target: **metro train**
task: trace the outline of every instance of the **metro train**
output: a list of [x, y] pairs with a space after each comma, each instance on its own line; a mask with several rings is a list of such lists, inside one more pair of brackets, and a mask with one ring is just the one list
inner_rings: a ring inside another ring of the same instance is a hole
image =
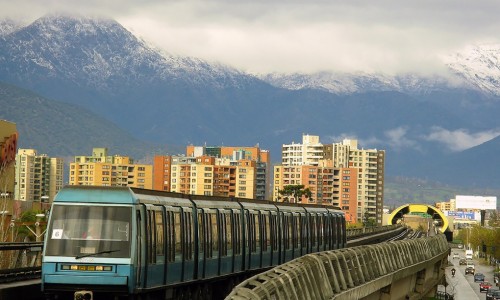
[[[87, 300], [108, 298], [115, 299], [208, 299], [211, 291], [205, 289], [211, 282], [237, 274], [267, 269], [308, 253], [344, 248], [346, 244], [346, 226], [344, 213], [336, 208], [317, 205], [300, 205], [247, 199], [192, 195], [124, 187], [66, 186], [55, 197], [50, 212], [43, 253], [41, 285], [46, 299], [83, 299]], [[199, 286], [193, 293], [193, 286]]]

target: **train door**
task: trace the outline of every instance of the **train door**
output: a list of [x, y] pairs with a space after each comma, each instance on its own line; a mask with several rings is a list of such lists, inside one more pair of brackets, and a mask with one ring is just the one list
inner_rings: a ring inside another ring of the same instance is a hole
[[221, 209], [219, 212], [220, 226], [219, 230], [220, 242], [220, 250], [219, 275], [229, 274], [234, 272], [234, 245], [233, 222], [232, 211], [230, 210]]
[[198, 254], [198, 268], [201, 278], [210, 278], [218, 275], [219, 271], [218, 269], [219, 261], [219, 217], [217, 209], [206, 209], [198, 209], [198, 241], [199, 245]]
[[145, 276], [145, 270], [146, 260], [144, 248], [145, 243], [144, 238], [145, 227], [143, 222], [141, 221], [145, 219], [145, 213], [144, 206], [139, 206], [136, 212], [136, 230], [135, 241], [136, 247], [135, 245], [136, 252], [135, 256], [136, 260], [134, 264], [135, 266], [135, 284], [136, 288], [144, 288], [146, 283], [142, 280]]
[[182, 248], [181, 227], [181, 212], [180, 208], [176, 207], [167, 207], [165, 220], [166, 228], [166, 256], [168, 273], [167, 276], [167, 284], [179, 283], [182, 279], [183, 267]]
[[195, 275], [194, 247], [194, 227], [193, 210], [190, 208], [181, 207], [181, 234], [183, 271], [182, 276], [182, 281], [190, 281], [194, 279]]
[[261, 264], [261, 258], [260, 235], [259, 212], [254, 210], [246, 210], [246, 232], [248, 233], [246, 241], [247, 259], [247, 269], [253, 269], [260, 268]]
[[300, 214], [295, 212], [292, 212], [291, 218], [292, 232], [292, 259], [296, 258], [300, 256]]
[[146, 246], [147, 268], [146, 280], [147, 282], [146, 287], [155, 287], [163, 285], [165, 280], [165, 240], [164, 238], [165, 228], [163, 207], [159, 206], [146, 205], [146, 232], [145, 236]]
[[271, 250], [272, 254], [271, 261], [272, 265], [276, 265], [280, 264], [282, 259], [280, 255], [281, 247], [280, 245], [281, 235], [279, 228], [278, 220], [279, 220], [277, 211], [271, 211], [270, 220], [270, 230]]
[[283, 252], [284, 262], [290, 261], [293, 257], [292, 252], [293, 252], [292, 247], [292, 233], [293, 229], [292, 224], [292, 214], [288, 212], [282, 212], [282, 219], [283, 225], [282, 223], [283, 245]]
[[260, 223], [262, 230], [261, 239], [262, 243], [261, 248], [262, 246], [262, 267], [272, 266], [272, 257], [271, 236], [270, 211], [263, 211], [260, 216]]
[[245, 244], [243, 239], [242, 224], [244, 224], [242, 219], [243, 215], [239, 209], [232, 209], [232, 220], [233, 224], [232, 228], [233, 236], [233, 244], [234, 266], [234, 272], [236, 272], [244, 270], [244, 258], [243, 251]]

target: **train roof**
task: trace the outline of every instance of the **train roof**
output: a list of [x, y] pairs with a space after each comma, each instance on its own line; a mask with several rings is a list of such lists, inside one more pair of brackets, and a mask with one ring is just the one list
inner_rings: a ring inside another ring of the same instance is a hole
[[276, 202], [242, 198], [233, 198], [214, 196], [191, 195], [171, 192], [143, 189], [130, 187], [89, 186], [66, 186], [59, 191], [54, 200], [55, 203], [68, 202], [95, 203], [124, 204], [136, 204], [140, 203], [153, 204], [166, 204], [176, 206], [193, 207], [192, 201], [202, 208], [227, 208], [225, 209], [237, 208], [241, 204], [244, 208], [253, 209], [264, 209], [275, 210], [277, 206], [280, 210], [300, 212], [305, 211], [323, 211], [326, 209], [331, 212], [343, 213], [336, 207], [312, 204], [303, 204]]
[[91, 186], [66, 186], [58, 192], [54, 199], [54, 203], [67, 202], [98, 203], [136, 204], [137, 199], [132, 191], [127, 187], [113, 187]]

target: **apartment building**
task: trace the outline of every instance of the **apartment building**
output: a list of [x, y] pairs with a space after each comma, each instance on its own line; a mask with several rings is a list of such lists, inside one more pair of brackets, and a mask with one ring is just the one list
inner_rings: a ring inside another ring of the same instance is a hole
[[3, 199], [10, 199], [14, 196], [15, 180], [15, 164], [17, 148], [18, 135], [16, 125], [15, 123], [4, 120], [0, 120], [0, 197]]
[[124, 186], [151, 189], [153, 188], [153, 166], [145, 164], [135, 164], [132, 158], [127, 156], [113, 155], [108, 155], [108, 148], [94, 148], [91, 156], [74, 156], [74, 162], [70, 163], [69, 185], [76, 185], [111, 186]]
[[257, 190], [260, 170], [258, 163], [252, 160], [245, 159], [235, 160], [227, 158], [219, 158], [207, 155], [197, 157], [175, 156], [154, 156], [154, 189], [168, 191], [190, 194], [248, 198], [253, 199], [258, 199]]
[[301, 184], [313, 191], [312, 203], [330, 204], [343, 210], [350, 219], [360, 222], [370, 219], [375, 220], [377, 225], [382, 225], [384, 178], [385, 151], [373, 149], [358, 149], [358, 141], [346, 139], [341, 142], [324, 145], [320, 143], [319, 136], [303, 135], [303, 144], [294, 143], [282, 146], [282, 165], [274, 167], [274, 177], [273, 200], [277, 201], [281, 198], [279, 192], [286, 185]]
[[345, 139], [340, 143], [335, 143], [324, 146], [324, 159], [332, 160], [333, 166], [338, 167], [347, 167], [357, 169], [357, 204], [356, 219], [365, 221], [369, 219], [375, 219], [377, 225], [382, 225], [383, 205], [384, 189], [385, 151], [374, 149], [359, 149], [357, 140]]
[[[154, 173], [153, 177], [154, 183], [153, 188], [157, 190], [184, 192], [192, 194], [213, 195], [228, 197], [239, 197], [263, 200], [270, 199], [269, 177], [270, 173], [270, 154], [268, 150], [263, 150], [258, 147], [232, 147], [224, 146], [218, 147], [196, 146], [191, 145], [186, 147], [186, 156], [164, 156], [158, 155], [154, 157]], [[212, 166], [210, 178], [202, 177], [209, 174], [208, 164]], [[205, 165], [202, 172], [195, 165]], [[182, 178], [178, 170], [188, 177]], [[189, 172], [187, 164], [191, 168]], [[188, 189], [188, 179], [190, 184]]]
[[301, 144], [292, 142], [292, 144], [284, 145], [282, 147], [282, 165], [287, 166], [298, 166], [303, 165], [318, 166], [321, 159], [323, 159], [323, 145], [319, 141], [319, 136], [303, 135]]
[[57, 192], [63, 187], [64, 169], [64, 162], [62, 158], [53, 158], [49, 157], [45, 154], [38, 154], [36, 150], [32, 149], [19, 149], [16, 156], [15, 179], [16, 184], [15, 186], [14, 199], [24, 201], [51, 202], [54, 198]]

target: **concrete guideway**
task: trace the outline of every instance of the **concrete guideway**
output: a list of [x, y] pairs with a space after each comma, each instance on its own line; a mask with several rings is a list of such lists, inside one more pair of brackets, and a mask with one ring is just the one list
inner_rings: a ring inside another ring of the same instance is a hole
[[449, 247], [444, 235], [440, 234], [436, 236], [418, 239], [384, 243], [309, 254], [250, 278], [238, 285], [225, 299], [249, 299], [355, 299], [406, 299], [420, 299], [426, 296], [432, 296], [436, 291], [438, 283], [442, 281], [449, 251]]

